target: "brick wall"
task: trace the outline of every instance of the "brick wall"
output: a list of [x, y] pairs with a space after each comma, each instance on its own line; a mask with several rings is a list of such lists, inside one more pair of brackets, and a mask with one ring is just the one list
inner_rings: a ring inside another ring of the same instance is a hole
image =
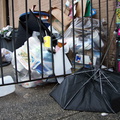
[[[14, 0], [14, 9], [15, 23], [15, 27], [19, 26], [18, 25], [18, 21], [20, 14], [24, 13], [26, 11], [25, 8], [26, 7], [25, 4], [25, 0]], [[108, 6], [109, 10], [108, 9], [109, 15], [108, 13], [109, 19], [110, 22], [112, 17], [112, 16], [115, 9], [115, 1], [111, 0], [108, 0]], [[4, 23], [5, 25], [5, 20], [2, 19], [5, 18], [5, 14], [4, 16], [3, 11], [5, 11], [5, 6], [3, 5], [3, 1], [5, 0], [0, 0], [1, 11], [0, 12], [1, 16], [0, 17], [0, 28], [3, 27]], [[102, 18], [106, 19], [107, 15], [106, 14], [106, 2], [107, 0], [100, 0], [101, 4], [101, 18]], [[41, 1], [40, 5], [41, 3], [41, 10], [46, 11], [48, 11], [50, 6], [49, 4], [50, 4], [49, 2], [50, 0], [40, 0]], [[33, 0], [35, 1], [31, 0], [28, 0], [28, 5], [27, 3], [28, 10], [31, 9], [32, 5], [35, 5], [33, 4], [37, 5], [36, 8], [38, 11], [39, 7], [39, 0]], [[61, 8], [61, 0], [51, 0], [51, 3], [52, 6], [57, 6], [55, 7]], [[99, 7], [99, 0], [92, 0], [93, 4], [93, 7], [97, 9], [97, 15], [96, 17], [100, 16], [99, 15], [99, 11], [98, 13]], [[10, 23], [12, 26], [12, 5], [10, 0], [9, 3], [9, 7], [10, 5], [9, 9], [11, 10], [9, 10], [10, 14]], [[63, 0], [63, 4], [64, 4], [66, 0]]]
[[[0, 27], [2, 27], [2, 17], [0, 20]], [[2, 9], [0, 12], [0, 15], [2, 15]], [[2, 1], [0, 1], [0, 6], [2, 3]]]
[[[16, 28], [18, 24], [18, 19], [20, 14], [24, 13], [26, 11], [25, 8], [26, 7], [25, 4], [25, 0], [14, 0], [14, 7], [15, 13], [14, 11], [15, 19], [15, 24]], [[108, 3], [108, 12], [109, 22], [110, 22], [114, 12], [115, 8], [115, 4], [113, 0], [109, 0]], [[106, 6], [107, 6], [106, 1], [108, 0], [100, 0], [101, 4], [100, 3], [101, 7], [101, 18], [104, 18], [105, 20], [107, 19]], [[49, 4], [50, 4], [49, 2], [50, 0], [41, 0], [41, 10], [44, 11], [48, 11], [50, 6]], [[28, 5], [27, 3], [28, 10], [32, 8], [32, 5], [36, 5], [36, 9], [39, 10], [39, 0], [33, 0], [35, 1], [31, 0], [28, 0]], [[97, 14], [96, 18], [99, 18], [99, 0], [93, 0], [93, 6], [96, 10], [97, 8]], [[55, 7], [61, 8], [61, 0], [51, 0], [51, 4], [53, 6], [57, 6]], [[11, 6], [11, 2], [10, 4], [10, 18], [12, 19], [11, 15], [12, 16], [11, 10], [12, 8]], [[63, 0], [63, 6], [65, 2], [65, 1], [66, 0]], [[12, 25], [12, 22], [11, 23]]]
[[0, 0], [0, 8], [1, 6], [0, 15], [0, 28], [4, 27], [6, 24], [6, 20], [5, 22], [6, 16], [5, 15], [6, 11], [5, 7], [2, 6], [5, 6], [5, 0]]
[[[25, 3], [26, 5], [25, 0], [14, 0], [14, 9], [15, 21], [15, 25], [17, 28], [18, 22], [18, 21], [20, 14], [27, 12], [26, 11], [25, 7], [26, 9], [26, 7]], [[48, 11], [50, 7], [50, 5], [49, 0], [41, 0], [40, 6], [42, 11]], [[33, 5], [36, 5], [36, 8], [34, 9], [39, 10], [39, 0], [33, 0], [35, 1], [31, 0], [28, 0], [27, 7], [29, 12], [29, 9], [31, 9]], [[60, 8], [61, 6], [61, 2], [60, 4], [61, 0], [52, 0], [51, 2], [51, 6], [55, 6]], [[10, 1], [10, 17], [11, 21], [10, 19], [12, 25], [12, 16], [11, 9], [12, 11], [11, 3]], [[66, 1], [64, 0], [63, 0], [64, 2]]]

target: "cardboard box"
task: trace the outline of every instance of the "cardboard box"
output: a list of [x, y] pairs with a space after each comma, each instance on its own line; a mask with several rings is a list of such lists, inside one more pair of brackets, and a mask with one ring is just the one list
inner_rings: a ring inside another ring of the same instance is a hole
[[[57, 8], [53, 8], [51, 12], [52, 16], [52, 25], [57, 31], [61, 33], [62, 31], [62, 24], [63, 26], [63, 30], [65, 31], [68, 27], [72, 21], [72, 19], [64, 13], [61, 12], [61, 10]], [[63, 24], [62, 21], [62, 15], [63, 13]]]
[[[86, 11], [86, 6], [87, 0], [83, 0], [83, 8], [82, 5], [82, 1], [80, 0], [81, 1], [77, 2], [76, 13], [76, 17], [80, 17], [84, 16]], [[82, 9], [83, 10], [83, 16], [82, 14]]]
[[69, 16], [70, 10], [70, 8], [66, 6], [64, 8], [64, 13], [68, 16]]

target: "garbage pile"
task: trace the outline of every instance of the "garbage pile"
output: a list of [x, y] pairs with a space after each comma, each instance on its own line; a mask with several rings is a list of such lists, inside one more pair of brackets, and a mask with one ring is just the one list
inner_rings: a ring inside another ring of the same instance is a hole
[[[53, 70], [54, 69], [56, 77], [58, 75], [63, 75], [64, 71], [63, 70], [63, 57], [64, 57], [66, 64], [65, 63], [66, 73], [71, 73], [71, 65], [66, 55], [65, 54], [63, 55], [61, 49], [60, 51], [53, 54], [54, 64], [54, 68], [53, 68], [52, 63], [52, 53], [48, 51], [44, 44], [41, 44], [39, 39], [38, 38], [37, 34], [39, 34], [39, 33], [34, 31], [32, 36], [28, 39], [29, 43], [29, 58], [28, 55], [27, 40], [21, 47], [17, 49], [16, 48], [17, 64], [17, 69], [19, 72], [19, 82], [22, 81], [28, 80], [29, 78], [29, 74], [28, 69], [29, 71], [29, 65], [28, 58], [30, 59], [30, 63], [31, 75], [32, 78], [30, 79], [38, 79], [42, 78], [42, 74], [44, 77], [48, 77], [53, 75]], [[35, 87], [33, 86], [40, 85], [38, 84], [42, 82], [41, 81], [37, 81], [36, 85], [35, 84], [31, 86], [32, 85], [27, 85], [26, 87]], [[15, 68], [14, 61], [16, 59], [13, 59], [12, 63], [14, 68]], [[59, 83], [60, 80], [61, 82], [60, 78], [57, 78]], [[41, 46], [42, 48], [42, 53], [41, 50]], [[14, 53], [13, 56], [14, 58]], [[42, 60], [41, 58], [42, 55]], [[29, 83], [31, 84], [31, 82]], [[62, 57], [59, 57], [60, 56]]]
[[13, 27], [9, 25], [7, 25], [7, 26], [2, 28], [1, 30], [0, 28], [0, 38], [1, 44], [0, 42], [1, 46], [0, 44], [1, 48], [1, 60], [2, 58], [0, 66], [6, 66], [10, 64], [12, 59], [12, 51], [7, 48], [11, 48], [11, 46], [8, 46], [12, 44], [11, 38], [12, 38]]
[[[84, 50], [85, 60], [85, 64], [91, 64], [91, 60], [89, 59], [92, 59], [91, 49], [92, 51], [93, 49], [93, 65], [96, 65], [96, 60], [100, 58], [100, 53], [102, 49], [105, 45], [106, 40], [105, 39], [106, 34], [104, 33], [106, 33], [106, 29], [104, 27], [102, 23], [101, 24], [101, 39], [100, 37], [99, 24], [99, 20], [97, 19], [92, 18], [93, 24], [91, 24], [91, 18], [84, 18], [84, 20], [82, 23], [82, 18], [75, 18], [74, 21], [74, 26], [75, 26], [73, 30], [73, 24], [71, 23], [67, 30], [65, 32], [64, 37], [66, 42], [67, 42], [66, 46], [68, 47], [69, 45], [69, 47], [73, 52], [73, 31], [74, 29], [75, 48], [76, 58], [76, 62], [80, 63], [84, 63], [82, 61], [83, 52]], [[83, 37], [84, 34], [84, 39]], [[92, 27], [92, 31], [91, 29]]]
[[7, 26], [2, 28], [0, 31], [0, 35], [6, 39], [6, 40], [10, 40], [12, 34], [13, 28], [12, 26], [8, 25]]
[[[90, 0], [84, 0], [83, 3], [83, 7], [82, 9], [81, 7], [81, 3], [82, 4], [80, 0], [74, 0], [74, 5], [73, 7], [71, 2], [67, 0], [65, 4], [65, 7], [63, 15], [63, 22], [62, 19], [61, 11], [60, 9], [56, 7], [52, 7], [52, 10], [47, 12], [43, 11], [31, 11], [27, 13], [28, 19], [27, 23], [26, 20], [26, 13], [21, 14], [19, 18], [19, 24], [16, 43], [15, 42], [16, 52], [16, 59], [15, 57], [14, 59], [14, 53], [13, 51], [13, 55], [12, 64], [15, 69], [15, 58], [17, 62], [17, 67], [19, 83], [21, 81], [25, 81], [29, 80], [29, 74], [31, 73], [31, 79], [39, 79], [43, 77], [60, 76], [66, 74], [71, 74], [72, 72], [72, 65], [73, 61], [74, 61], [80, 65], [84, 65], [82, 64], [85, 63], [85, 65], [89, 65], [93, 64], [94, 66], [96, 65], [96, 60], [97, 62], [100, 57], [100, 49], [104, 47], [105, 45], [105, 41], [102, 36], [105, 36], [106, 31], [103, 25], [104, 21], [100, 23], [98, 19], [92, 18], [95, 14], [97, 14], [95, 9], [91, 8], [91, 5]], [[22, 83], [23, 87], [29, 88], [30, 87], [34, 87], [41, 84], [41, 80], [37, 80], [39, 81]], [[63, 77], [58, 77], [57, 82], [60, 83], [63, 81]], [[70, 54], [68, 53], [76, 55], [75, 60], [74, 59], [74, 58], [67, 55]], [[92, 54], [91, 52], [93, 48], [93, 63], [92, 62]], [[56, 82], [56, 81], [56, 80], [51, 79], [47, 81], [52, 81]], [[50, 21], [50, 13], [52, 16], [52, 21]], [[26, 31], [28, 28], [28, 33], [26, 37]], [[84, 63], [83, 61], [83, 56], [85, 59]], [[42, 80], [42, 82], [46, 82], [46, 80]], [[28, 26], [26, 27], [26, 22]], [[73, 22], [74, 24], [74, 29], [73, 26]], [[101, 29], [98, 27], [101, 26]], [[64, 32], [64, 37], [63, 34], [63, 30]], [[101, 38], [100, 35], [100, 31], [101, 33]], [[74, 7], [74, 11], [73, 13], [73, 9]], [[92, 23], [90, 22], [93, 21]], [[74, 35], [73, 33], [74, 30]], [[84, 50], [84, 55], [83, 53]], [[65, 67], [65, 72], [64, 70]], [[83, 8], [83, 12], [82, 11]], [[30, 73], [29, 72], [30, 69]]]

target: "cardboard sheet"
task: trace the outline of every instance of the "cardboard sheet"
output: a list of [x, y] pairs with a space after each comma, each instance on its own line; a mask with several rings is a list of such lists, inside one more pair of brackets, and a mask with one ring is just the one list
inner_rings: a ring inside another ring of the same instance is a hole
[[[62, 29], [62, 24], [63, 26], [63, 30], [65, 31], [69, 25], [71, 23], [72, 19], [64, 13], [61, 12], [61, 10], [57, 8], [53, 8], [51, 12], [52, 16], [53, 16], [52, 19], [52, 25], [57, 31], [61, 33]], [[63, 24], [62, 21], [62, 15], [63, 13]]]
[[77, 4], [76, 13], [76, 17], [82, 17], [82, 9], [83, 11], [83, 17], [85, 14], [86, 10], [86, 6], [87, 0], [83, 0], [83, 9], [82, 6], [82, 0], [80, 0]]

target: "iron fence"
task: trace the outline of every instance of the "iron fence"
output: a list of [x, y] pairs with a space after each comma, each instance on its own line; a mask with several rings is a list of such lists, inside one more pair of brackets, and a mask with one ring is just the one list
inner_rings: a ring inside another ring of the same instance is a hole
[[[46, 12], [42, 10], [42, 2], [44, 1], [39, 0], [37, 1], [38, 5], [38, 10], [36, 11], [28, 8], [28, 0], [24, 0], [25, 6], [21, 6], [25, 9], [24, 13], [19, 14], [18, 24], [19, 23], [18, 27], [16, 29], [15, 23], [16, 19], [15, 10], [15, 0], [11, 0], [9, 7], [12, 7], [7, 9], [11, 9], [12, 19], [11, 17], [12, 34], [6, 38], [6, 34], [0, 36], [1, 39], [0, 44], [1, 48], [0, 50], [1, 56], [0, 60], [1, 66], [1, 78], [2, 82], [0, 85], [16, 84], [29, 82], [33, 82], [38, 81], [35, 83], [48, 82], [61, 82], [66, 75], [73, 74], [81, 68], [88, 68], [94, 70], [104, 65], [108, 68], [114, 68], [115, 56], [116, 55], [108, 51], [113, 47], [112, 52], [115, 50], [113, 44], [115, 41], [114, 35], [112, 35], [114, 30], [114, 22], [115, 16], [114, 7], [112, 11], [110, 5], [111, 1], [107, 0], [101, 1], [103, 0], [96, 0], [98, 1], [90, 0], [82, 0], [78, 1], [73, 0], [64, 2], [63, 0], [59, 1], [59, 8], [54, 8], [51, 0], [48, 1], [49, 11]], [[3, 77], [7, 75], [13, 76], [14, 82], [10, 83], [5, 83]], [[3, 53], [3, 48], [9, 49], [8, 53]], [[7, 54], [11, 58], [7, 62]], [[13, 53], [9, 54], [9, 52], [10, 51]], [[110, 63], [111, 62], [114, 64], [110, 65]], [[6, 61], [2, 60], [5, 59]]]

